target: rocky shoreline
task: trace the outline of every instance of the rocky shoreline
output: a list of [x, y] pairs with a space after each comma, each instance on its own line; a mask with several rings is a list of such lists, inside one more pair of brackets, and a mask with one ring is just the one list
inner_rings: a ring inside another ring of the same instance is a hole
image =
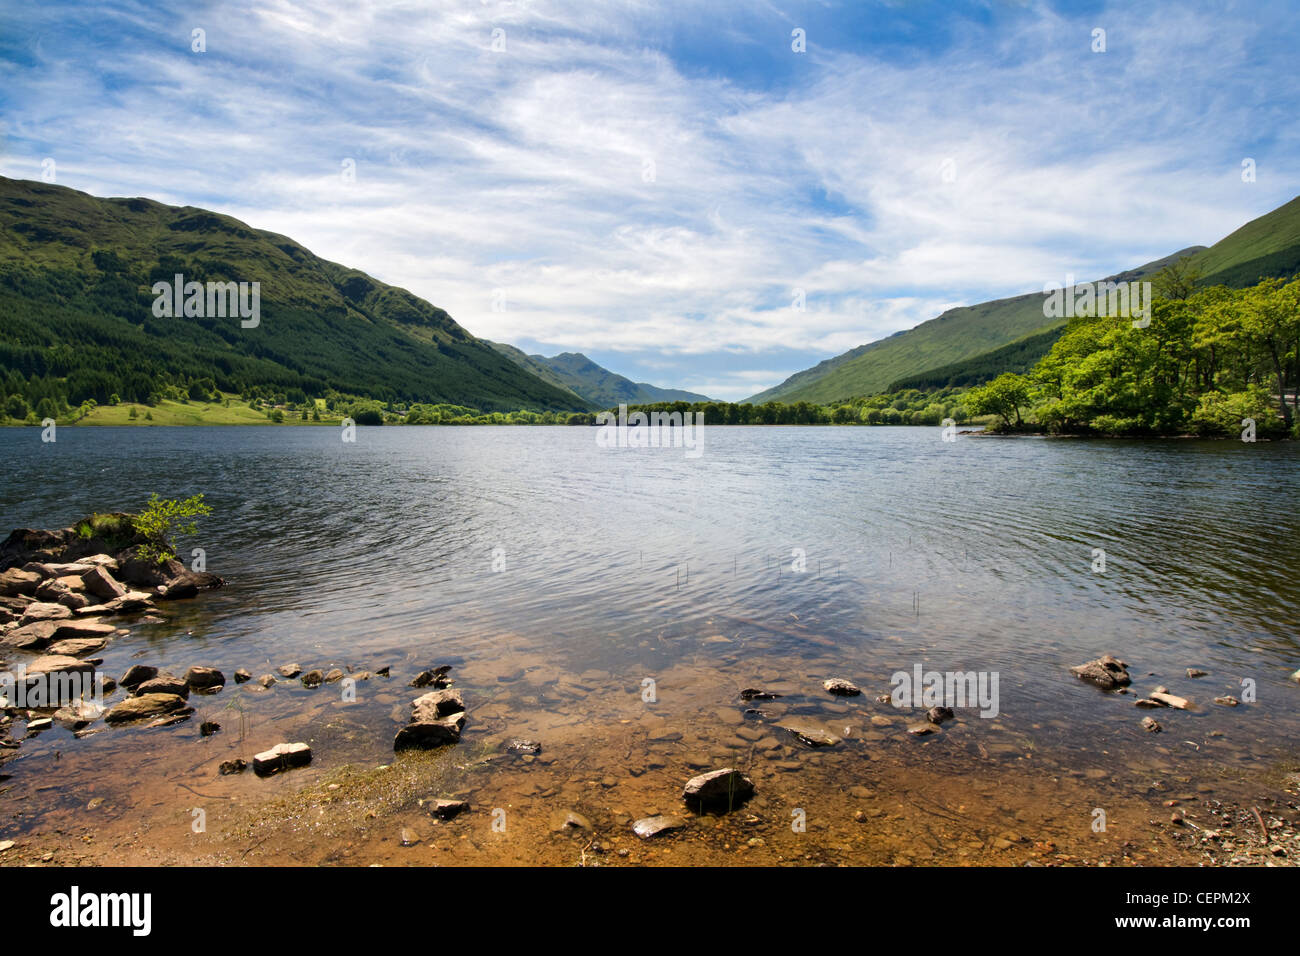
[[[80, 737], [128, 727], [161, 728], [190, 720], [196, 713], [190, 699], [221, 694], [229, 682], [220, 668], [199, 663], [176, 675], [146, 663], [133, 664], [117, 679], [99, 674], [104, 659], [95, 656], [137, 620], [163, 622], [168, 602], [193, 598], [225, 584], [217, 575], [187, 570], [177, 562], [142, 562], [133, 544], [88, 538], [73, 528], [56, 531], [15, 530], [0, 546], [0, 653], [8, 670], [22, 669], [22, 694], [54, 679], [93, 678], [102, 698], [0, 700], [0, 763], [13, 756], [23, 743], [58, 723]], [[679, 771], [660, 763], [628, 768], [634, 778], [651, 771], [656, 782], [646, 812], [600, 817], [578, 802], [553, 812], [550, 833], [580, 835], [591, 853], [634, 862], [642, 857], [619, 842], [670, 847], [703, 840], [710, 831], [743, 833], [773, 816], [763, 777], [750, 768], [759, 754], [777, 774], [799, 770], [798, 754], [818, 751], [851, 758], [856, 738], [812, 717], [806, 703], [786, 710], [791, 684], [743, 687], [726, 704], [740, 722], [732, 733], [749, 752], [748, 762], [684, 762], [674, 790], [665, 775]], [[1294, 864], [1300, 857], [1300, 831], [1295, 802], [1226, 803], [1173, 790], [1162, 801], [1168, 822], [1150, 821], [1168, 840], [1209, 862], [1226, 865]], [[456, 754], [474, 705], [444, 665], [412, 669], [398, 678], [415, 691], [405, 719], [396, 719], [391, 751]], [[298, 663], [287, 663], [258, 677], [244, 666], [233, 670], [232, 681], [260, 694], [290, 680], [309, 690], [333, 687], [345, 693], [359, 681], [392, 679], [390, 665], [369, 670], [348, 664], [304, 670]], [[1127, 664], [1111, 654], [1072, 668], [1076, 676], [1147, 711], [1196, 710], [1192, 695], [1158, 686], [1142, 695], [1133, 692]], [[215, 776], [225, 777], [251, 769], [257, 777], [277, 776], [308, 766], [346, 772], [347, 765], [331, 766], [329, 744], [319, 756], [307, 742], [281, 738], [281, 743], [210, 766]], [[954, 710], [941, 704], [909, 708], [911, 715], [860, 714], [859, 719], [879, 729], [900, 728], [920, 746], [948, 736]], [[480, 815], [462, 791], [423, 788], [418, 803], [440, 826]], [[988, 852], [1033, 851], [1023, 864], [1066, 865], [1089, 860], [1057, 850], [1053, 840], [1025, 841], [1002, 834], [983, 845]], [[890, 703], [890, 695], [868, 696], [852, 680], [834, 675], [793, 693], [799, 698]], [[517, 771], [554, 763], [537, 739], [507, 736], [493, 749]], [[869, 824], [883, 818], [881, 810], [865, 805], [851, 813], [853, 824]], [[591, 785], [599, 792], [620, 785], [608, 771]], [[404, 826], [400, 847], [422, 843], [414, 827]], [[203, 720], [198, 732], [204, 739], [223, 730], [215, 720]], [[758, 852], [765, 845], [762, 837], [746, 836], [744, 848]], [[858, 785], [849, 789], [859, 800], [871, 797], [873, 790]], [[1239, 707], [1237, 698], [1220, 696], [1215, 705]], [[1153, 733], [1163, 729], [1148, 715], [1142, 725]], [[1190, 666], [1188, 681], [1207, 676]]]

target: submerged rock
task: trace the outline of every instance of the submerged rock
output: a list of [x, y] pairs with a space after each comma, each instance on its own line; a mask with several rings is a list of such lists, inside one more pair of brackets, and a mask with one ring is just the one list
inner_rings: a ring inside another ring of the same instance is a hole
[[239, 758], [223, 761], [219, 767], [219, 773], [222, 775], [229, 775], [241, 773], [247, 768], [247, 762]]
[[857, 696], [861, 694], [861, 690], [851, 682], [845, 679], [839, 678], [830, 678], [822, 682], [825, 690], [834, 695], [839, 696]]
[[263, 687], [268, 689], [278, 682], [272, 674], [264, 674], [257, 679], [257, 683]]
[[782, 695], [754, 688], [745, 688], [740, 694], [741, 699], [746, 701], [759, 700], [773, 700], [781, 698]]
[[236, 684], [250, 681], [252, 678], [251, 672], [250, 672], [244, 668], [238, 668], [233, 674]]
[[689, 820], [683, 817], [674, 815], [658, 815], [637, 820], [632, 827], [635, 834], [642, 839], [649, 839], [664, 833], [683, 828], [689, 825]]
[[446, 799], [438, 799], [434, 805], [431, 811], [442, 820], [450, 820], [461, 814], [470, 810], [470, 806], [466, 801]]
[[539, 755], [542, 750], [542, 745], [536, 741], [520, 739], [515, 739], [505, 748], [508, 753], [523, 755], [534, 756]]
[[1096, 684], [1104, 689], [1113, 689], [1130, 685], [1131, 680], [1127, 672], [1127, 664], [1111, 655], [1107, 654], [1099, 658], [1071, 668], [1071, 672], [1080, 678]]
[[754, 795], [755, 788], [751, 778], [729, 767], [692, 777], [684, 786], [682, 797], [686, 804], [699, 812], [714, 810], [724, 810], [728, 812], [738, 807]]
[[560, 832], [572, 830], [582, 830], [589, 831], [593, 829], [590, 821], [582, 814], [569, 810], [554, 818], [556, 820], [553, 830]]
[[319, 670], [313, 670], [302, 675], [301, 682], [304, 687], [310, 689], [319, 688], [324, 681], [324, 673]]
[[955, 714], [952, 708], [944, 706], [936, 706], [930, 708], [927, 712], [926, 716], [928, 721], [933, 724], [939, 725], [946, 721], [955, 719]]
[[785, 724], [783, 728], [804, 744], [812, 748], [832, 746], [839, 742], [839, 738], [820, 727], [814, 724], [800, 721]]
[[1156, 733], [1161, 732], [1163, 728], [1154, 718], [1148, 716], [1143, 718], [1141, 722], [1143, 729], [1149, 732]]
[[278, 672], [282, 678], [291, 679], [297, 677], [301, 672], [301, 666], [295, 663], [279, 666]]
[[1231, 695], [1226, 695], [1214, 698], [1214, 703], [1224, 706], [1235, 707], [1240, 703], [1238, 699]]
[[305, 743], [281, 743], [266, 751], [256, 754], [253, 759], [253, 771], [260, 776], [266, 776], [280, 771], [310, 764], [312, 757], [311, 748]]

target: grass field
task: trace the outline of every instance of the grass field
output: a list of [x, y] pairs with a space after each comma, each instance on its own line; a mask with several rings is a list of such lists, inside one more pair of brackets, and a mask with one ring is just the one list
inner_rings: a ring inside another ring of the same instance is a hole
[[[69, 424], [95, 426], [138, 426], [255, 425], [283, 427], [289, 425], [325, 425], [338, 426], [342, 419], [322, 410], [322, 422], [301, 421], [299, 411], [285, 412], [284, 423], [276, 423], [267, 418], [265, 412], [249, 408], [246, 403], [233, 401], [228, 407], [222, 403], [181, 402], [165, 400], [155, 406], [123, 404], [96, 407], [89, 415], [73, 423], [59, 421], [60, 425]], [[5, 424], [18, 425], [22, 423], [11, 420]], [[133, 408], [137, 417], [133, 419], [129, 415]]]

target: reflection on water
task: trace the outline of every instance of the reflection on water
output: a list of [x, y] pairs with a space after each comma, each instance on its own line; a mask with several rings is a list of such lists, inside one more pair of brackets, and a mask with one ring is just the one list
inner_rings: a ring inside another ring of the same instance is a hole
[[[593, 428], [363, 428], [349, 445], [332, 428], [61, 429], [57, 445], [42, 445], [36, 429], [0, 429], [0, 527], [63, 527], [87, 512], [136, 508], [153, 491], [172, 498], [203, 492], [214, 510], [196, 542], [228, 588], [167, 609], [167, 624], [139, 624], [102, 653], [110, 676], [139, 661], [180, 672], [193, 663], [264, 673], [293, 660], [308, 668], [392, 666], [392, 678], [360, 682], [356, 704], [342, 704], [335, 690], [282, 685], [262, 694], [246, 685], [197, 704], [227, 729], [215, 743], [195, 744], [196, 728], [73, 737], [59, 728], [28, 741], [4, 770], [15, 778], [48, 769], [58, 750], [63, 790], [107, 760], [140, 766], [174, 746], [238, 749], [236, 708], [273, 743], [298, 726], [329, 742], [334, 762], [391, 758], [391, 736], [414, 692], [404, 685], [418, 669], [449, 662], [472, 709], [465, 743], [488, 746], [516, 736], [582, 739], [583, 730], [622, 721], [642, 730], [619, 763], [634, 770], [667, 748], [677, 761], [757, 760], [777, 773], [803, 746], [766, 726], [751, 740], [738, 691], [755, 685], [785, 694], [764, 711], [815, 718], [844, 739], [832, 761], [940, 751], [1019, 760], [1028, 749], [1065, 769], [1113, 759], [1259, 765], [1300, 729], [1300, 689], [1286, 679], [1300, 664], [1300, 593], [1293, 570], [1300, 545], [1300, 452], [1293, 443], [1119, 442], [981, 438], [941, 443], [938, 428], [712, 428], [702, 458], [674, 449], [598, 449]], [[902, 733], [903, 716], [873, 698], [890, 690], [889, 675], [922, 662], [928, 670], [999, 672], [1001, 715], [985, 722], [970, 712], [924, 743]], [[1140, 734], [1132, 699], [1103, 694], [1071, 677], [1067, 667], [1109, 651], [1129, 661], [1138, 691], [1164, 684], [1203, 706], [1162, 719], [1173, 730], [1158, 740]], [[819, 689], [827, 676], [849, 677], [866, 691], [861, 699], [838, 701]], [[1209, 703], [1218, 694], [1242, 695], [1242, 679], [1256, 682], [1258, 702], [1231, 709]], [[1106, 573], [1093, 573], [1094, 548], [1106, 550]], [[644, 679], [655, 680], [657, 700], [642, 701]]]

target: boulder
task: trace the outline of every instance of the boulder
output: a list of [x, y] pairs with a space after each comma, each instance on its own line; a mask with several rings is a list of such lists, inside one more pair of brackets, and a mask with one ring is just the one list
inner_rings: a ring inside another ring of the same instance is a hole
[[729, 811], [739, 806], [753, 796], [755, 789], [752, 780], [740, 772], [730, 768], [724, 768], [693, 777], [684, 785], [682, 797], [685, 803], [699, 813], [715, 809]]
[[105, 602], [123, 597], [127, 592], [126, 588], [121, 584], [102, 566], [93, 566], [80, 576], [85, 590]]
[[1127, 664], [1108, 654], [1097, 659], [1071, 668], [1071, 672], [1081, 679], [1089, 681], [1107, 690], [1128, 686], [1132, 682], [1127, 672]]
[[305, 743], [281, 743], [266, 751], [256, 754], [253, 759], [254, 772], [260, 776], [265, 776], [289, 769], [310, 764], [312, 757], [311, 748]]
[[166, 584], [184, 574], [186, 570], [180, 562], [172, 559], [160, 564], [154, 561], [146, 561], [131, 557], [121, 563], [118, 574], [118, 579], [130, 585], [138, 587], [157, 587]]
[[132, 665], [123, 675], [119, 682], [124, 687], [131, 689], [157, 676], [158, 668], [148, 665]]
[[225, 584], [224, 580], [217, 575], [206, 572], [184, 571], [162, 585], [159, 592], [160, 598], [167, 600], [186, 599], [195, 597], [200, 591], [220, 588]]
[[394, 742], [394, 750], [434, 747], [458, 742], [465, 722], [464, 703], [459, 690], [444, 689], [430, 692], [412, 702], [412, 715], [408, 724], [397, 733]]
[[161, 694], [172, 695], [187, 699], [190, 693], [190, 687], [184, 679], [168, 674], [162, 674], [144, 681], [136, 686], [133, 692], [135, 696], [157, 695]]
[[5, 634], [1, 642], [7, 646], [30, 650], [39, 650], [45, 648], [53, 640], [53, 636], [59, 625], [59, 621], [39, 621], [34, 623], [18, 627]]
[[194, 712], [186, 704], [185, 697], [172, 693], [146, 693], [141, 695], [127, 698], [110, 709], [104, 717], [108, 724], [119, 724], [166, 715], [175, 715]]
[[830, 693], [837, 696], [857, 696], [861, 694], [861, 690], [851, 682], [845, 679], [839, 678], [832, 678], [823, 681], [823, 687]]
[[223, 686], [226, 682], [223, 672], [215, 668], [203, 666], [192, 666], [187, 671], [184, 677], [185, 683], [193, 690], [206, 690]]
[[72, 611], [65, 606], [57, 603], [35, 602], [26, 607], [22, 616], [19, 621], [20, 627], [38, 621], [62, 620], [72, 617]]
[[0, 574], [0, 595], [10, 596], [17, 595], [33, 595], [43, 578], [37, 573], [12, 568]]
[[77, 700], [60, 707], [53, 715], [55, 720], [74, 729], [79, 729], [96, 720], [104, 714], [104, 707], [91, 701]]

